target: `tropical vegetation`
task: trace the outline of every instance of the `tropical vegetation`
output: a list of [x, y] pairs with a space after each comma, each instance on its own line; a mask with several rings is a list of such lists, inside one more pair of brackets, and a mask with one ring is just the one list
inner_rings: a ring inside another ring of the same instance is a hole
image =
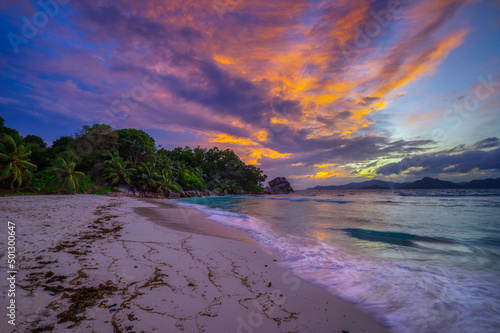
[[16, 134], [10, 135], [3, 133], [0, 140], [0, 181], [5, 181], [9, 186], [12, 191], [15, 191], [15, 186], [17, 183], [18, 189], [22, 184], [24, 180], [30, 180], [33, 172], [37, 167], [29, 161], [30, 150], [26, 149], [20, 136]]
[[186, 191], [212, 191], [230, 193], [257, 193], [263, 190], [261, 185], [267, 177], [259, 167], [246, 164], [231, 149], [179, 147], [171, 150], [156, 145], [155, 139], [141, 129], [114, 129], [106, 124], [85, 125], [72, 136], [63, 136], [56, 140], [49, 146], [42, 138], [35, 135], [27, 135], [23, 137], [14, 129], [4, 126], [4, 119], [0, 118], [0, 188], [13, 191], [44, 193], [104, 193], [122, 188], [130, 191], [167, 194], [173, 192], [182, 194]]
[[45, 172], [50, 176], [52, 176], [48, 184], [52, 184], [53, 183], [57, 184], [59, 191], [74, 193], [76, 193], [79, 188], [79, 182], [84, 179], [86, 175], [82, 172], [75, 170], [76, 166], [76, 158], [74, 153], [70, 151], [62, 153], [58, 155], [54, 162], [52, 167], [48, 168]]

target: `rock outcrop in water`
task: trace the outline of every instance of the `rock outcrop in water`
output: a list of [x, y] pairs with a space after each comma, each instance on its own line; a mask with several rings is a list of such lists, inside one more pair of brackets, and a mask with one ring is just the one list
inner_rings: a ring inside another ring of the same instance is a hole
[[268, 182], [269, 186], [266, 187], [263, 192], [265, 194], [284, 194], [293, 193], [294, 191], [289, 181], [284, 177], [278, 177]]

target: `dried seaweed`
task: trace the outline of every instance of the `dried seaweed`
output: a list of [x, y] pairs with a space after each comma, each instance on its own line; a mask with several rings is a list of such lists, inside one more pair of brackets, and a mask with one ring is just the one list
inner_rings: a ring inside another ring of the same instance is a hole
[[59, 318], [59, 323], [70, 321], [72, 322], [79, 323], [86, 318], [83, 316], [76, 316], [85, 311], [86, 307], [90, 307], [95, 305], [97, 300], [102, 299], [106, 295], [111, 295], [118, 289], [114, 286], [108, 286], [101, 284], [97, 287], [82, 287], [74, 290], [71, 296], [69, 296], [71, 305], [68, 310], [62, 312], [57, 315], [57, 318]]

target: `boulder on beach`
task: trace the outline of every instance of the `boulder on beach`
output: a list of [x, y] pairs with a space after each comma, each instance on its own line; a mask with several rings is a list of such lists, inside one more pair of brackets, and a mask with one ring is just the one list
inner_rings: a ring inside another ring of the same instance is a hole
[[294, 193], [294, 191], [290, 183], [286, 178], [287, 177], [278, 177], [268, 182], [269, 186], [266, 187], [263, 192], [265, 194], [283, 194]]
[[201, 195], [196, 191], [190, 190], [186, 190], [188, 191], [185, 191], [185, 194], [189, 197], [198, 197]]
[[168, 199], [180, 199], [180, 197], [181, 197], [179, 193], [171, 192], [170, 193], [168, 197]]

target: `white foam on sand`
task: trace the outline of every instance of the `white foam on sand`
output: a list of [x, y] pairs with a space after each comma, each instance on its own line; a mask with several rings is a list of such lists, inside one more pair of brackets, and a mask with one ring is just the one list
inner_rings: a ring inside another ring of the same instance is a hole
[[[324, 293], [321, 289], [301, 280], [281, 268], [271, 255], [259, 246], [225, 238], [209, 236], [165, 228], [136, 213], [137, 208], [159, 208], [154, 200], [145, 201], [134, 198], [113, 198], [89, 195], [64, 196], [9, 197], [0, 199], [0, 209], [4, 219], [16, 222], [18, 266], [16, 301], [16, 332], [27, 332], [50, 324], [54, 332], [90, 332], [109, 333], [117, 331], [174, 332], [183, 330], [190, 332], [270, 332], [284, 331], [305, 332], [357, 331], [386, 332], [385, 328], [348, 304]], [[86, 299], [85, 308], [75, 315], [82, 321], [78, 324], [60, 321], [59, 314], [70, 309], [70, 295], [81, 288], [96, 288], [100, 286], [117, 287], [111, 294], [104, 293], [100, 299]], [[203, 221], [205, 215], [188, 208], [171, 208], [183, 210], [172, 215]], [[6, 279], [0, 281], [0, 305], [6, 310]], [[4, 318], [0, 323], [0, 332], [9, 332], [13, 329]], [[244, 217], [221, 213], [220, 218], [242, 221], [242, 228]], [[7, 228], [0, 229], [0, 237], [6, 239]], [[6, 248], [2, 242], [0, 253], [5, 258]], [[54, 292], [48, 288], [63, 288], [64, 292]], [[50, 281], [49, 271], [58, 279]]]
[[347, 253], [330, 245], [314, 239], [281, 234], [275, 231], [266, 221], [243, 214], [237, 214], [190, 203], [179, 203], [202, 211], [210, 215], [208, 219], [246, 231], [262, 245], [280, 255], [288, 267], [301, 277], [323, 287], [333, 294], [358, 305], [365, 311], [393, 328], [394, 332], [410, 333], [421, 332], [500, 332], [500, 294], [499, 275], [492, 273], [471, 272], [458, 269], [423, 265], [403, 260], [373, 259], [354, 254]]

